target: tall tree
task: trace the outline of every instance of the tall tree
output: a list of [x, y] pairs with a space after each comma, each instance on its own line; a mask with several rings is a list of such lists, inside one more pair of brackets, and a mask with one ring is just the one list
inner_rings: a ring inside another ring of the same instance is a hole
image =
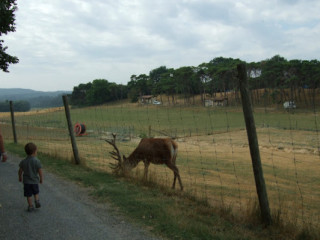
[[161, 66], [157, 68], [150, 71], [149, 75], [153, 91], [153, 94], [156, 95], [161, 93], [160, 86], [159, 88], [159, 83], [161, 79], [161, 75], [162, 75], [168, 72], [170, 70], [165, 67], [167, 66]]
[[262, 62], [261, 65], [261, 71], [262, 69], [261, 75], [261, 79], [264, 83], [263, 84], [267, 87], [271, 89], [273, 95], [280, 95], [280, 99], [276, 98], [281, 103], [285, 101], [287, 97], [286, 95], [285, 88], [286, 76], [287, 70], [286, 72], [287, 66], [287, 60], [279, 55], [275, 55], [275, 56]]
[[111, 92], [110, 87], [111, 83], [104, 79], [95, 79], [97, 80], [93, 80], [91, 88], [88, 91], [86, 98], [89, 105], [97, 105], [105, 103], [111, 100], [110, 94]]
[[151, 82], [149, 78], [150, 77], [145, 74], [140, 74], [139, 76], [133, 75], [132, 75], [130, 79], [131, 79], [128, 83], [128, 96], [131, 100], [133, 102], [137, 102], [139, 97], [140, 97], [143, 95], [149, 95], [152, 93], [152, 89]]
[[163, 73], [160, 78], [160, 80], [158, 84], [158, 91], [159, 89], [160, 93], [164, 93], [166, 94], [168, 98], [168, 102], [170, 103], [170, 98], [169, 98], [171, 95], [172, 104], [175, 104], [175, 96], [177, 92], [177, 83], [174, 79], [174, 73], [173, 69], [170, 69], [170, 72]]
[[[237, 72], [236, 67], [241, 61], [238, 59], [218, 57], [212, 60], [207, 64], [201, 64], [207, 67], [206, 73], [209, 77], [210, 81], [208, 83], [208, 91], [214, 96], [218, 96], [215, 94], [220, 93], [221, 97], [227, 93], [225, 92], [232, 90], [237, 91], [237, 76], [236, 78]], [[237, 100], [238, 94], [235, 92]]]
[[132, 75], [130, 78], [130, 80], [127, 85], [128, 93], [128, 97], [131, 101], [132, 102], [137, 102], [139, 98], [139, 94], [140, 94], [137, 84], [137, 77], [136, 75]]
[[186, 103], [190, 103], [191, 97], [193, 97], [195, 93], [196, 89], [197, 90], [194, 83], [195, 83], [194, 72], [192, 67], [182, 67], [176, 70], [175, 71], [174, 76], [175, 80], [177, 83], [177, 90], [178, 92], [183, 94], [184, 95], [184, 99]]
[[[0, 38], [3, 34], [7, 34], [10, 32], [14, 32], [15, 30], [15, 14], [14, 14], [17, 9], [17, 7], [16, 0], [1, 0], [0, 5]], [[8, 70], [9, 64], [15, 64], [19, 62], [19, 60], [16, 56], [12, 56], [6, 53], [6, 51], [8, 47], [7, 46], [3, 46], [4, 40], [0, 39], [0, 69], [4, 71], [5, 72], [9, 72]]]
[[92, 87], [92, 83], [88, 82], [90, 83], [84, 84], [80, 84], [77, 86], [75, 86], [71, 95], [71, 104], [73, 105], [80, 106], [85, 105], [87, 104], [86, 100], [87, 94], [91, 87]]

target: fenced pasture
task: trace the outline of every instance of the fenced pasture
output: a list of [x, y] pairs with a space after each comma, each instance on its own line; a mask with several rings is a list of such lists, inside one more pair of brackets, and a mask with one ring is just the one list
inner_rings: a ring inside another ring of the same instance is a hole
[[[82, 123], [86, 125], [86, 135], [76, 137], [81, 161], [91, 168], [101, 171], [112, 172], [108, 164], [115, 161], [110, 157], [111, 146], [106, 143], [104, 139], [110, 139], [110, 133], [117, 133], [117, 144], [122, 154], [129, 155], [138, 144], [142, 137], [171, 137], [175, 139], [179, 146], [177, 161], [185, 191], [198, 198], [204, 199], [212, 205], [232, 210], [235, 214], [241, 216], [248, 212], [257, 201], [257, 197], [251, 161], [242, 109], [238, 106], [226, 107], [212, 107], [176, 105], [144, 105], [122, 102], [123, 103], [84, 108], [70, 108], [73, 124]], [[316, 109], [309, 110], [297, 109], [293, 111], [286, 111], [280, 108], [270, 107], [256, 107], [254, 113], [259, 141], [260, 151], [271, 211], [286, 222], [294, 223], [299, 225], [310, 224], [317, 229], [320, 225], [320, 136], [319, 113]], [[24, 144], [32, 140], [38, 145], [39, 151], [44, 152], [66, 159], [72, 158], [72, 151], [64, 109], [41, 110], [25, 113], [15, 113], [16, 130], [19, 144]], [[173, 176], [173, 172], [164, 166], [151, 165], [149, 169], [149, 180], [165, 187], [171, 187]], [[1, 128], [7, 142], [13, 140], [10, 115], [6, 113], [1, 113]], [[144, 165], [140, 164], [132, 173], [133, 177], [142, 178]]]

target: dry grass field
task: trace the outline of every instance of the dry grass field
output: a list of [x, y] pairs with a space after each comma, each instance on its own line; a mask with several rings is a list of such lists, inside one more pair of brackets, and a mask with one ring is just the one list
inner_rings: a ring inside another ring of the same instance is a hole
[[[112, 172], [108, 164], [114, 161], [109, 155], [111, 148], [105, 141], [113, 131], [118, 133], [118, 146], [122, 154], [129, 155], [138, 144], [141, 137], [150, 135], [154, 137], [174, 136], [179, 146], [179, 151], [177, 161], [185, 191], [191, 195], [204, 200], [213, 206], [222, 208], [230, 211], [239, 218], [244, 218], [253, 211], [257, 203], [257, 198], [246, 132], [243, 121], [243, 116], [241, 110], [233, 108], [229, 109], [182, 108], [128, 105], [114, 106], [113, 105], [80, 109], [72, 109], [71, 113], [73, 122], [86, 122], [86, 135], [76, 138], [82, 163], [91, 168], [101, 171]], [[270, 111], [266, 112], [264, 108], [262, 115], [256, 110], [257, 128], [261, 157], [271, 210], [274, 216], [281, 219], [285, 222], [298, 226], [309, 224], [319, 229], [320, 225], [320, 156], [319, 152], [320, 142], [317, 112], [299, 112], [292, 114], [286, 112]], [[18, 142], [22, 144], [32, 140], [39, 146], [39, 150], [65, 159], [72, 159], [72, 151], [63, 109], [52, 109], [15, 114]], [[149, 181], [168, 188], [172, 185], [173, 173], [164, 166], [151, 165], [149, 169]], [[1, 114], [1, 129], [6, 139], [13, 140], [9, 114]], [[140, 164], [131, 174], [135, 178], [142, 179], [144, 165]]]

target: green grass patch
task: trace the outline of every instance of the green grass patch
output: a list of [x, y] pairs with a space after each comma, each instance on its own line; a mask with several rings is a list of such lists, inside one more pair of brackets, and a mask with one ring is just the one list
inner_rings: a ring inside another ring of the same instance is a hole
[[[53, 156], [39, 152], [38, 156], [45, 170], [52, 172], [65, 178], [76, 182], [91, 189], [92, 196], [99, 202], [107, 202], [114, 206], [114, 211], [118, 211], [127, 216], [128, 220], [137, 223], [158, 235], [171, 239], [259, 239], [292, 239], [292, 233], [288, 233], [284, 234], [276, 228], [264, 228], [257, 222], [244, 221], [233, 216], [231, 212], [224, 206], [211, 207], [205, 201], [201, 201], [196, 199], [187, 193], [176, 190], [169, 190], [150, 183], [145, 183], [129, 178], [120, 178], [104, 172], [101, 172], [90, 169], [83, 165], [74, 165], [69, 159], [59, 159]], [[15, 144], [6, 144], [6, 149], [10, 152], [15, 153], [23, 157], [24, 155], [23, 146]], [[299, 236], [303, 239], [312, 239], [312, 235], [308, 231], [304, 230]]]
[[[89, 130], [98, 131], [102, 129], [115, 132], [119, 132], [127, 135], [136, 133], [142, 136], [148, 136], [149, 132], [149, 125], [153, 131], [153, 136], [162, 133], [173, 136], [203, 135], [209, 135], [216, 132], [237, 130], [245, 128], [243, 113], [240, 107], [236, 108], [231, 107], [223, 108], [183, 107], [162, 107], [146, 106], [124, 105], [104, 105], [102, 106], [70, 109], [73, 122], [81, 122], [85, 124]], [[257, 127], [267, 127], [281, 129], [288, 129], [315, 131], [317, 127], [315, 124], [315, 117], [313, 112], [300, 110], [290, 114], [284, 111], [267, 111], [257, 109], [254, 114]], [[17, 114], [15, 117], [16, 124], [25, 128], [30, 127], [25, 123], [32, 123], [32, 127], [41, 127], [61, 129], [67, 129], [67, 124], [65, 118], [65, 112], [62, 110], [43, 113], [33, 114]], [[10, 115], [2, 118], [4, 122], [10, 123]]]

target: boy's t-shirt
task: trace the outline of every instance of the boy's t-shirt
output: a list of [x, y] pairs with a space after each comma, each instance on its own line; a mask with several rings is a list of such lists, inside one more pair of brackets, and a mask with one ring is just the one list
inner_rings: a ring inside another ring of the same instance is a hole
[[38, 172], [41, 167], [42, 167], [40, 161], [40, 160], [33, 156], [27, 156], [25, 159], [20, 162], [19, 167], [22, 168], [23, 172], [23, 183], [28, 184], [38, 184], [39, 182], [39, 177]]

